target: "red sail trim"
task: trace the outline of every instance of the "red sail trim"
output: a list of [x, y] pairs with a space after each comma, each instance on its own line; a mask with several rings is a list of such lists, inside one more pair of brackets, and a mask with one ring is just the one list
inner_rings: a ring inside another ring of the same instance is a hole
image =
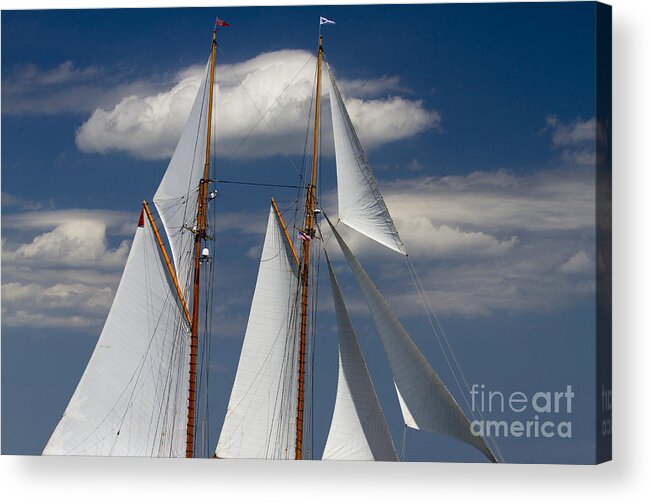
[[144, 209], [141, 209], [140, 218], [139, 216], [138, 226], [139, 228], [144, 227]]

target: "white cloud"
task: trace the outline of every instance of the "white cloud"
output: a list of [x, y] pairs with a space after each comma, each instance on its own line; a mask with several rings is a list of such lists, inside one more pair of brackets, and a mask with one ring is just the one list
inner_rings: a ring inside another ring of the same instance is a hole
[[480, 231], [484, 233], [499, 233], [502, 238], [507, 240], [521, 232], [542, 231], [564, 231], [590, 228], [594, 223], [594, 209], [595, 205], [594, 180], [590, 170], [566, 170], [562, 169], [536, 172], [531, 174], [517, 175], [504, 170], [492, 172], [475, 172], [465, 176], [427, 177], [405, 179], [383, 184], [383, 194], [398, 226], [403, 226], [407, 233], [411, 222], [420, 217], [428, 218], [434, 227], [444, 225], [461, 227], [465, 231]]
[[24, 210], [39, 210], [45, 208], [51, 202], [45, 202], [41, 200], [32, 200], [14, 195], [3, 191], [0, 195], [0, 198], [2, 207], [19, 209]]
[[414, 158], [407, 164], [407, 166], [406, 167], [408, 171], [415, 172], [422, 172], [424, 168], [424, 166], [421, 162]]
[[425, 108], [421, 100], [415, 101], [396, 96], [385, 99], [366, 100], [355, 98], [347, 99], [346, 104], [351, 120], [354, 124], [364, 148], [368, 150], [385, 143], [410, 137], [432, 127], [438, 127], [441, 122], [441, 115], [436, 111], [430, 111]]
[[[3, 271], [3, 277], [17, 278], [21, 281], [2, 281], [2, 324], [7, 326], [56, 327], [87, 328], [92, 327], [99, 329], [105, 318], [112, 301], [117, 283], [117, 277], [98, 285], [93, 283], [87, 284], [83, 282], [83, 275], [78, 275], [79, 271], [54, 272], [50, 269], [37, 268], [38, 276], [33, 282], [25, 281], [21, 278], [19, 272], [12, 272], [9, 276]], [[55, 281], [53, 277], [64, 277], [61, 282]]]
[[51, 115], [65, 113], [87, 113], [98, 107], [112, 107], [125, 96], [135, 94], [150, 93], [159, 88], [166, 79], [160, 76], [155, 76], [151, 80], [134, 79], [127, 81], [129, 74], [122, 69], [107, 69], [96, 66], [81, 68], [70, 61], [66, 61], [52, 68], [43, 69], [32, 63], [17, 65], [3, 72], [2, 88], [3, 114]]
[[83, 81], [87, 80], [96, 76], [100, 73], [98, 67], [92, 66], [82, 69], [76, 67], [72, 61], [66, 61], [52, 69], [41, 71], [33, 64], [29, 64], [19, 67], [19, 71], [12, 78], [22, 81], [26, 84], [31, 84], [32, 86], [43, 85], [52, 85]]
[[594, 142], [596, 138], [596, 122], [595, 118], [584, 120], [579, 118], [568, 124], [563, 123], [554, 115], [547, 116], [547, 124], [552, 130], [552, 141], [554, 146], [565, 146], [581, 144], [588, 142]]
[[92, 220], [78, 220], [61, 224], [51, 231], [38, 235], [29, 243], [21, 245], [7, 258], [17, 260], [28, 260], [44, 262], [51, 262], [73, 266], [86, 265], [93, 265], [97, 267], [103, 267], [123, 264], [126, 259], [129, 248], [129, 241], [123, 241], [116, 250], [108, 250], [106, 238], [106, 225]]
[[108, 310], [114, 294], [112, 288], [91, 286], [80, 283], [56, 283], [44, 288], [41, 284], [29, 283], [10, 282], [2, 284], [2, 296], [4, 302], [14, 303], [18, 302], [27, 303], [45, 303], [52, 308], [87, 308], [94, 309], [99, 308]]
[[[503, 255], [517, 245], [518, 239], [515, 235], [502, 239], [480, 231], [464, 231], [458, 226], [452, 226], [445, 224], [435, 226], [430, 217], [417, 212], [406, 215], [398, 211], [394, 216], [394, 220], [404, 243], [409, 246], [409, 253], [418, 257], [431, 259], [452, 258], [493, 257]], [[358, 254], [368, 257], [383, 255], [383, 250], [370, 240], [357, 233], [342, 231], [346, 238], [347, 243], [356, 250]]]
[[[252, 158], [303, 153], [305, 133], [313, 98], [314, 58], [309, 52], [298, 50], [282, 50], [263, 54], [241, 63], [219, 66], [216, 76], [216, 122], [217, 155], [225, 157]], [[191, 67], [179, 73], [173, 86], [164, 91], [149, 95], [135, 94], [125, 97], [112, 108], [95, 110], [78, 130], [76, 140], [78, 147], [87, 152], [125, 151], [134, 156], [149, 159], [166, 158], [170, 156], [183, 127], [202, 76], [203, 67]], [[358, 126], [361, 139], [367, 148], [412, 136], [440, 124], [441, 118], [438, 112], [426, 109], [422, 102], [397, 96], [370, 99], [366, 97], [399, 89], [397, 77], [384, 77], [367, 81], [367, 87], [356, 81], [342, 81], [342, 89], [350, 89], [351, 95], [347, 102], [352, 121]], [[324, 114], [324, 146], [330, 145], [328, 128], [329, 114]]]
[[[465, 176], [413, 178], [382, 184], [385, 200], [435, 310], [441, 315], [484, 316], [500, 313], [545, 312], [567, 308], [594, 294], [595, 199], [593, 170], [575, 168], [551, 170], [519, 175], [502, 170], [494, 172], [476, 172]], [[402, 317], [421, 313], [420, 302], [407, 270], [398, 256], [344, 226], [339, 226], [341, 233]], [[332, 241], [327, 248], [334, 259], [341, 260], [341, 255]], [[351, 310], [365, 312], [364, 303], [353, 301]], [[332, 206], [334, 195], [329, 195], [327, 208]]]
[[89, 267], [110, 269], [124, 264], [129, 250], [129, 239], [123, 240], [112, 249], [106, 236], [130, 236], [135, 228], [138, 214], [117, 211], [71, 209], [67, 210], [37, 211], [3, 215], [2, 224], [3, 230], [11, 230], [14, 243], [3, 242], [3, 264], [19, 264], [62, 265], [79, 268]]
[[585, 250], [580, 250], [560, 266], [560, 270], [565, 273], [573, 274], [577, 274], [594, 272], [595, 268], [595, 262]]
[[138, 219], [139, 213], [109, 210], [87, 209], [67, 209], [63, 210], [43, 210], [9, 214], [3, 214], [2, 219], [2, 225], [3, 229], [20, 230], [50, 230], [54, 227], [74, 221], [83, 221], [96, 222], [105, 226], [107, 230], [122, 235], [127, 236], [132, 234]]
[[[127, 232], [124, 212], [96, 210], [67, 210], [57, 211], [26, 212], [12, 215], [3, 215], [2, 268], [2, 325], [13, 326], [85, 328], [95, 327], [99, 329], [108, 311], [129, 250], [130, 242], [127, 238], [112, 246], [108, 236], [121, 237]], [[135, 227], [132, 214], [130, 218], [129, 235]]]
[[124, 98], [110, 110], [96, 109], [77, 131], [76, 140], [77, 145], [82, 151], [103, 153], [113, 150], [123, 150], [139, 157], [152, 159], [170, 157], [192, 104], [201, 79], [201, 69], [194, 68], [179, 75], [178, 82], [170, 90], [141, 98], [136, 95], [131, 95]]
[[[448, 177], [421, 177], [382, 183], [384, 197], [435, 309], [439, 315], [472, 317], [508, 313], [530, 313], [565, 309], [594, 294], [594, 241], [595, 210], [593, 170], [576, 168], [551, 170], [519, 175], [503, 170]], [[120, 275], [128, 247], [122, 237], [133, 232], [134, 214], [104, 211], [60, 210], [3, 216], [3, 229], [12, 242], [3, 244], [3, 324], [100, 329]], [[264, 213], [220, 213], [215, 232], [222, 247], [230, 240], [238, 243], [249, 257], [228, 258], [215, 251], [217, 275], [229, 288], [229, 295], [218, 299], [217, 312], [230, 314], [228, 327], [219, 329], [221, 336], [239, 335], [245, 321], [266, 221]], [[420, 301], [400, 257], [341, 225], [341, 232], [401, 317], [421, 314]], [[336, 264], [353, 312], [367, 312], [333, 241], [327, 247]], [[334, 208], [335, 194], [328, 194], [323, 208]]]
[[561, 150], [561, 157], [563, 162], [568, 165], [576, 165], [595, 166], [596, 160], [596, 148], [598, 139], [602, 136], [598, 129], [595, 117], [585, 120], [578, 118], [569, 123], [564, 123], [558, 119], [556, 115], [549, 115], [546, 120], [547, 126], [544, 131], [551, 131], [552, 135], [552, 144], [554, 148]]

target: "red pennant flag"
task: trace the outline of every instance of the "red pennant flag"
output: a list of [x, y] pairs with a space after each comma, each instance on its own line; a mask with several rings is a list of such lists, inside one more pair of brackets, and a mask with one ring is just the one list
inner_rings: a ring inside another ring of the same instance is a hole
[[226, 27], [230, 26], [230, 24], [222, 20], [217, 17], [215, 21], [215, 26], [218, 27]]

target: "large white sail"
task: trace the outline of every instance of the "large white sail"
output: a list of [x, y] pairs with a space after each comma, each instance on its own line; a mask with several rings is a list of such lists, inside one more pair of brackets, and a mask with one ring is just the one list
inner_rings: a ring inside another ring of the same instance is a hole
[[253, 300], [237, 371], [216, 453], [218, 458], [248, 458], [291, 459], [295, 457], [295, 448], [298, 381], [298, 339], [297, 334], [298, 280], [299, 276], [297, 262], [290, 248], [278, 217], [272, 206], [270, 210], [267, 228]]
[[328, 221], [333, 232], [362, 291], [387, 356], [406, 425], [412, 428], [425, 430], [454, 437], [477, 448], [491, 461], [496, 462], [495, 457], [483, 438], [472, 434], [469, 421], [447, 388], [392, 311], [388, 303], [357, 260], [332, 224]]
[[355, 131], [329, 65], [326, 65], [330, 79], [329, 91], [332, 119], [336, 161], [338, 205], [338, 216], [341, 221], [361, 233], [389, 248], [405, 255], [406, 251], [383, 199], [367, 158]]
[[70, 402], [43, 453], [49, 455], [142, 456], [180, 457], [185, 455], [189, 361], [189, 328], [150, 224], [141, 212], [141, 218], [121, 280], [108, 316], [94, 351]]
[[335, 306], [339, 346], [339, 369], [336, 401], [332, 420], [322, 459], [398, 461], [398, 459], [385, 419], [345, 305], [343, 297], [330, 261], [326, 256]]
[[210, 70], [210, 60], [206, 68], [192, 108], [181, 136], [162, 180], [153, 198], [170, 243], [177, 277], [185, 297], [189, 299], [190, 278], [193, 254], [194, 238], [192, 228], [195, 224], [197, 212], [198, 190], [204, 171], [207, 135]]

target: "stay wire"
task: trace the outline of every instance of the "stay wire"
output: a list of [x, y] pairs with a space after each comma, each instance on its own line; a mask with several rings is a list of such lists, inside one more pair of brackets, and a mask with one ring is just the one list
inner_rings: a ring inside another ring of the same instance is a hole
[[[434, 311], [420, 279], [408, 256], [404, 257], [412, 280], [419, 296], [429, 322], [432, 329], [440, 346], [445, 359], [472, 418], [474, 418], [476, 413], [483, 422], [484, 419], [481, 411], [474, 412], [468, 399], [466, 393], [470, 391], [470, 386], [456, 353], [450, 343], [449, 340]], [[504, 458], [498, 445], [497, 440], [490, 436], [483, 436], [486, 443], [499, 461], [504, 461]], [[457, 375], [457, 371], [460, 376], [465, 388], [461, 384]], [[450, 362], [448, 355], [449, 354], [453, 362]], [[493, 446], [488, 445], [490, 441]], [[442, 345], [445, 341], [445, 347]]]
[[[271, 126], [266, 119], [266, 115], [275, 105], [278, 100], [293, 83], [310, 61], [313, 58], [309, 57], [303, 65], [281, 92], [274, 100], [270, 106], [266, 109], [265, 114], [261, 111], [250, 95], [238, 73], [233, 70], [233, 72], [246, 95], [260, 116], [261, 117], [237, 146], [229, 157], [229, 159], [233, 159], [235, 155], [255, 130], [260, 123], [264, 122], [267, 127], [271, 130]], [[299, 171], [289, 156], [285, 155], [294, 170], [300, 175]], [[217, 46], [221, 54], [225, 57], [224, 53], [221, 46]]]
[[303, 188], [303, 186], [297, 185], [278, 184], [268, 183], [263, 183], [244, 181], [220, 180], [216, 180], [215, 182], [223, 184], [245, 185], [252, 186], [271, 187], [282, 188], [289, 188], [294, 189], [299, 188]]

